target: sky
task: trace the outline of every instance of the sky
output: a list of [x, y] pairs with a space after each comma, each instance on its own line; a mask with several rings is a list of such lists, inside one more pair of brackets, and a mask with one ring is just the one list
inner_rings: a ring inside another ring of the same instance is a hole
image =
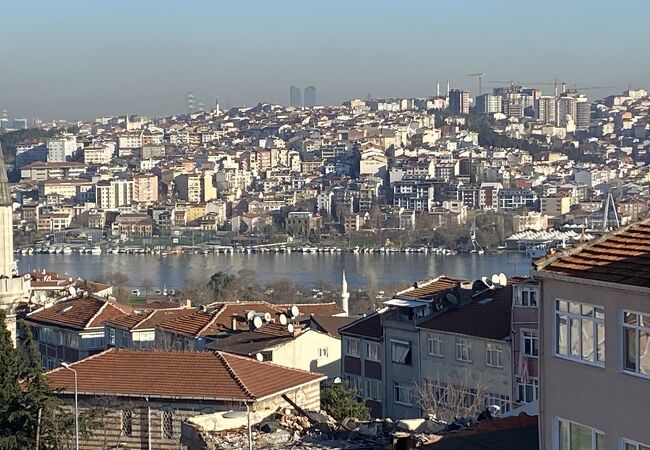
[[[318, 104], [338, 104], [350, 98], [381, 97], [423, 97], [434, 94], [437, 80], [443, 92], [448, 78], [452, 87], [465, 89], [476, 95], [476, 80], [469, 73], [484, 72], [484, 91], [495, 86], [491, 81], [514, 80], [526, 84], [563, 80], [570, 87], [602, 87], [584, 91], [593, 99], [635, 87], [650, 88], [647, 22], [650, 12], [649, 0], [547, 0], [540, 2], [513, 0], [393, 0], [329, 0], [325, 1], [253, 0], [218, 1], [176, 0], [51, 1], [21, 0], [0, 3], [0, 111], [6, 109], [10, 117], [77, 120], [120, 114], [170, 115], [186, 111], [186, 93], [191, 92], [209, 108], [219, 96], [221, 106], [252, 106], [263, 100], [288, 104], [289, 85], [316, 87]], [[553, 86], [539, 85], [551, 93]]]

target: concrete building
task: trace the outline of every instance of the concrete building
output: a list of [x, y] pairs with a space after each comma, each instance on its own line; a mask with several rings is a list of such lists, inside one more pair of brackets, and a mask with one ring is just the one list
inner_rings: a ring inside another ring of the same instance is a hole
[[540, 210], [541, 214], [546, 215], [550, 217], [560, 217], [569, 212], [572, 204], [574, 203], [574, 199], [570, 197], [556, 195], [558, 196], [543, 197], [540, 201]]
[[645, 220], [589, 244], [582, 244], [536, 261], [534, 275], [541, 285], [540, 334], [540, 448], [553, 450], [568, 449], [645, 449], [650, 447], [650, 429], [647, 418], [647, 406], [650, 402], [650, 280], [647, 270], [647, 261], [650, 255], [650, 220]]
[[16, 146], [16, 158], [15, 156], [16, 169], [20, 169], [25, 166], [37, 161], [46, 162], [48, 157], [48, 149], [46, 143], [42, 142], [25, 142], [27, 143], [20, 144]]
[[478, 114], [487, 115], [502, 112], [502, 97], [500, 96], [489, 93], [487, 93], [476, 97], [476, 110]]
[[113, 154], [113, 148], [109, 146], [100, 144], [86, 147], [83, 149], [84, 159], [84, 164], [95, 165], [107, 164], [111, 161]]
[[301, 89], [298, 87], [294, 86], [290, 86], [289, 90], [290, 98], [290, 106], [293, 107], [301, 107], [303, 106]]
[[77, 142], [75, 136], [68, 134], [63, 134], [63, 135], [50, 139], [47, 144], [48, 152], [47, 162], [66, 162], [70, 160], [77, 150]]
[[116, 209], [123, 206], [130, 206], [133, 202], [133, 180], [119, 179], [111, 179], [113, 180], [99, 181], [96, 186], [96, 204], [98, 209]]
[[537, 120], [546, 124], [555, 124], [557, 115], [556, 112], [557, 108], [556, 99], [554, 96], [541, 96], [537, 99], [535, 108], [536, 112], [536, 116]]
[[470, 105], [469, 98], [469, 92], [465, 91], [459, 90], [454, 89], [449, 92], [449, 109], [452, 114], [463, 115], [469, 114], [469, 109]]
[[158, 202], [159, 197], [158, 176], [154, 174], [138, 174], [133, 176], [133, 200], [135, 203], [148, 204], [154, 204]]
[[317, 105], [316, 104], [316, 88], [313, 86], [309, 86], [304, 89], [304, 106], [307, 108], [312, 108]]

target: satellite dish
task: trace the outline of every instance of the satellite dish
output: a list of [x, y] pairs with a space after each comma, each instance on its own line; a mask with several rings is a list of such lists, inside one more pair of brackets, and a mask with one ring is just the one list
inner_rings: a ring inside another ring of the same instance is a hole
[[289, 333], [293, 333], [294, 332], [294, 328], [293, 324], [288, 324], [287, 328]]
[[500, 282], [499, 275], [497, 274], [493, 274], [491, 278], [491, 280], [492, 284], [497, 285], [501, 284]]
[[459, 301], [457, 297], [454, 294], [450, 293], [446, 295], [446, 300], [452, 305], [458, 305]]
[[263, 323], [262, 317], [256, 316], [253, 319], [253, 327], [256, 329], [262, 327]]
[[257, 361], [262, 362], [263, 360], [263, 355], [260, 353], [256, 353], [255, 357]]
[[507, 284], [507, 277], [504, 273], [500, 273], [499, 276], [499, 282], [502, 286], [506, 286]]
[[70, 286], [69, 288], [69, 292], [71, 296], [75, 297], [77, 293], [77, 289], [73, 286]]
[[263, 318], [265, 322], [269, 322], [271, 319], [271, 314], [268, 312], [267, 312], [263, 314]]
[[279, 321], [281, 325], [287, 325], [288, 321], [287, 316], [284, 314], [280, 314], [279, 317]]
[[481, 279], [481, 280], [489, 289], [493, 289], [495, 287], [489, 279], [485, 276], [484, 275]]
[[255, 315], [257, 313], [253, 310], [246, 312], [246, 317], [247, 321], [250, 321]]
[[299, 316], [299, 309], [296, 305], [292, 305], [289, 309], [289, 316], [293, 319]]

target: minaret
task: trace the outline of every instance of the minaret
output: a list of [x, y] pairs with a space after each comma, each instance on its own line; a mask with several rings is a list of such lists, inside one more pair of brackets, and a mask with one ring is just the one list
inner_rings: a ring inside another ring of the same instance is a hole
[[349, 299], [350, 295], [348, 291], [348, 286], [344, 270], [343, 269], [342, 280], [341, 305], [346, 317], [349, 316]]
[[446, 85], [447, 90], [447, 94], [446, 94], [448, 98], [450, 91], [450, 83], [448, 78], [447, 80], [447, 87]]
[[4, 160], [4, 155], [0, 144], [0, 277], [12, 278], [14, 268], [13, 249], [13, 232], [12, 217], [13, 213], [12, 202], [8, 184], [8, 180]]
[[437, 81], [436, 86], [436, 96], [439, 97], [440, 97], [440, 85], [439, 81]]

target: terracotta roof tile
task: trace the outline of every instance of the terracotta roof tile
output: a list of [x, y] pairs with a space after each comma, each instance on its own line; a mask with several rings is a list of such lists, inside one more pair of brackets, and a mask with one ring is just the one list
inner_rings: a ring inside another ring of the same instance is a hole
[[339, 305], [335, 302], [326, 302], [324, 303], [309, 303], [287, 304], [278, 304], [274, 306], [282, 312], [284, 312], [289, 308], [294, 305], [298, 307], [301, 316], [320, 315], [333, 315], [343, 313], [343, 311]]
[[416, 288], [415, 286], [404, 291], [399, 292], [395, 297], [418, 299], [429, 299], [437, 294], [454, 289], [462, 280], [450, 278], [443, 275], [425, 283], [419, 284]]
[[175, 318], [187, 316], [197, 311], [191, 308], [183, 308], [177, 307], [172, 309], [157, 309], [147, 312], [141, 312], [127, 315], [123, 315], [107, 321], [107, 324], [120, 329], [127, 330], [134, 330], [151, 329], [163, 322]]
[[117, 318], [133, 311], [130, 306], [121, 304], [107, 299], [90, 296], [62, 301], [51, 306], [39, 309], [29, 314], [26, 319], [31, 322], [56, 325], [68, 328], [79, 329], [101, 327], [105, 321]]
[[331, 336], [338, 338], [340, 338], [339, 329], [355, 321], [354, 317], [322, 315], [312, 315], [311, 318], [312, 323], [315, 325], [315, 329], [323, 331]]
[[560, 275], [645, 287], [650, 287], [650, 218], [603, 236], [595, 240], [540, 259], [534, 262], [537, 271], [554, 273]]
[[[111, 349], [72, 364], [78, 375], [78, 392], [83, 395], [152, 396], [167, 398], [200, 398], [204, 399], [250, 401], [262, 398], [309, 383], [317, 382], [326, 378], [322, 375], [289, 368], [221, 352], [193, 352]], [[69, 370], [59, 368], [45, 374], [52, 388], [67, 393], [74, 393], [74, 374]]]

